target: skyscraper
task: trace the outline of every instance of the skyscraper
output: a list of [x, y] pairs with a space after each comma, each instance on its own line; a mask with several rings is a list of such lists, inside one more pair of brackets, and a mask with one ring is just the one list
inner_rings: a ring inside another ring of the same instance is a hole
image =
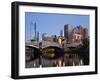
[[36, 28], [36, 23], [33, 23], [31, 20], [30, 27], [30, 41], [33, 42], [37, 42], [37, 36], [36, 33], [37, 35]]
[[63, 30], [60, 30], [60, 36], [63, 37]]
[[65, 25], [64, 26], [64, 36], [66, 40], [67, 43], [71, 43], [72, 39], [72, 29], [73, 29], [71, 25], [67, 24]]
[[37, 42], [39, 42], [39, 32], [37, 30]]

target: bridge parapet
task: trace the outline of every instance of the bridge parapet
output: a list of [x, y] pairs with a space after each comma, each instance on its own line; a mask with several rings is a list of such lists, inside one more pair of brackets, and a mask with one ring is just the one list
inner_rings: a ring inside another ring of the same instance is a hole
[[[50, 42], [52, 41], [48, 42], [50, 41], [42, 41], [41, 44], [41, 48], [44, 48], [52, 46], [61, 48], [63, 47], [59, 44], [55, 42]], [[25, 46], [29, 46], [37, 48], [39, 48], [39, 43], [35, 43], [27, 42], [26, 41]]]
[[63, 47], [59, 44], [55, 42], [43, 41], [42, 42], [42, 48], [47, 48], [45, 47], [53, 46], [61, 48]]

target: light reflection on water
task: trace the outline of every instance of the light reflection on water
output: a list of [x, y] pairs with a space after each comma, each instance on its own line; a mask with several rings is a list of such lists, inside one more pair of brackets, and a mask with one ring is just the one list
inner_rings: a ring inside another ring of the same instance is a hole
[[[43, 67], [63, 67], [67, 66], [65, 67], [70, 66], [79, 66], [84, 65], [83, 62], [83, 61], [78, 54], [64, 54], [64, 56], [56, 59], [48, 59], [42, 56], [41, 55], [40, 59], [38, 58], [29, 62], [26, 63], [26, 68], [30, 68]], [[41, 60], [41, 64], [40, 65], [39, 60]]]
[[87, 65], [85, 64], [89, 65], [89, 54], [87, 53], [77, 53], [79, 52], [75, 53], [70, 53], [66, 52], [59, 48], [55, 47], [56, 48], [49, 47], [49, 49], [45, 49], [44, 51], [42, 50], [43, 51], [39, 51], [39, 49], [34, 48], [34, 49], [31, 47], [27, 47], [25, 53], [26, 51], [25, 56], [26, 54], [25, 59], [25, 67], [28, 68], [32, 68], [47, 67], [63, 67], [67, 66], [65, 67], [70, 66], [78, 66]]

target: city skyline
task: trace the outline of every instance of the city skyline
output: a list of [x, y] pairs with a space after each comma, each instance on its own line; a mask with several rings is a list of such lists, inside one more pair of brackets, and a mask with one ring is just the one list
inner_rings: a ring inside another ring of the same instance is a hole
[[85, 26], [89, 31], [89, 16], [78, 15], [74, 15], [66, 14], [67, 15], [63, 14], [56, 14], [42, 13], [36, 13], [26, 12], [25, 15], [25, 24], [26, 22], [25, 26], [26, 28], [25, 29], [26, 33], [25, 31], [26, 36], [25, 34], [26, 38], [26, 40], [29, 40], [30, 38], [30, 27], [31, 21], [33, 24], [36, 23], [36, 27], [38, 32], [39, 32], [40, 38], [41, 41], [42, 35], [44, 33], [48, 33], [48, 35], [51, 35], [49, 36], [54, 35], [60, 36], [60, 30], [63, 30], [64, 33], [64, 26], [65, 24], [69, 24], [73, 26], [71, 27], [75, 27], [80, 25]]

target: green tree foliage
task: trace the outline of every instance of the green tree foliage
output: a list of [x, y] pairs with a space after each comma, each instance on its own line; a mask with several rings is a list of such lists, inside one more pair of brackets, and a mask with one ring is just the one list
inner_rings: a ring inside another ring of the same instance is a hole
[[78, 48], [80, 57], [82, 58], [84, 65], [89, 65], [89, 39], [87, 38], [83, 40], [82, 41], [82, 45]]

